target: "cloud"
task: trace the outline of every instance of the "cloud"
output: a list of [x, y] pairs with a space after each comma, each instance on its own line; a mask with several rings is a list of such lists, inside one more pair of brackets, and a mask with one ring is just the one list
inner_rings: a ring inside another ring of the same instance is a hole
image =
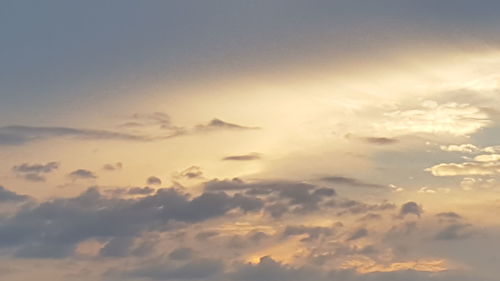
[[196, 166], [191, 166], [180, 173], [179, 176], [182, 177], [189, 179], [199, 179], [203, 178], [203, 172], [200, 167]]
[[112, 163], [104, 164], [103, 167], [104, 170], [111, 171], [121, 170], [123, 168], [123, 164], [120, 162], [116, 162], [118, 163]]
[[268, 199], [265, 210], [274, 217], [279, 217], [285, 214], [307, 213], [318, 209], [328, 200], [336, 195], [335, 189], [327, 188], [301, 182], [279, 181], [265, 181], [245, 182], [240, 179], [236, 178], [232, 180], [213, 180], [205, 183], [204, 188], [207, 191], [240, 191], [249, 196], [254, 197], [260, 197]]
[[137, 141], [150, 141], [154, 139], [152, 137], [130, 134], [126, 133], [102, 130], [85, 129], [81, 129], [66, 127], [44, 127], [22, 126], [8, 126], [6, 127], [0, 127], [0, 145], [20, 145], [35, 141], [54, 138], [64, 137], [88, 140], [114, 140]]
[[442, 212], [435, 215], [438, 216], [436, 217], [447, 219], [462, 219], [462, 216], [454, 212]]
[[46, 180], [45, 175], [51, 173], [59, 168], [59, 162], [50, 162], [45, 164], [33, 164], [25, 163], [12, 167], [12, 171], [13, 171], [20, 176], [27, 180], [35, 182], [42, 182]]
[[442, 163], [431, 167], [424, 170], [431, 172], [435, 176], [454, 176], [483, 175], [492, 175], [496, 174], [500, 172], [500, 163], [496, 162], [466, 162], [462, 163]]
[[173, 260], [187, 260], [192, 258], [194, 253], [193, 254], [193, 250], [190, 248], [182, 247], [184, 248], [178, 248], [169, 253], [169, 258]]
[[421, 206], [414, 202], [407, 202], [401, 206], [400, 213], [400, 215], [404, 217], [405, 216], [409, 214], [413, 214], [419, 217], [420, 217], [423, 212], [423, 210]]
[[440, 148], [441, 150], [451, 152], [458, 152], [471, 153], [475, 153], [481, 151], [481, 148], [478, 147], [472, 144], [462, 144], [460, 145], [451, 145], [445, 146], [447, 145], [441, 145]]
[[351, 234], [347, 240], [348, 241], [359, 240], [357, 239], [363, 238], [368, 236], [368, 230], [365, 228], [361, 228], [355, 231], [355, 232]]
[[154, 191], [155, 193], [155, 189], [151, 188], [146, 186], [147, 187], [137, 187], [129, 188], [127, 192], [127, 194], [134, 195], [148, 195], [153, 193]]
[[381, 145], [389, 145], [398, 143], [399, 141], [398, 139], [385, 137], [366, 137], [361, 139], [363, 140], [363, 141], [370, 144]]
[[349, 186], [356, 187], [361, 187], [380, 188], [385, 188], [386, 186], [378, 184], [368, 183], [363, 182], [356, 179], [342, 176], [330, 176], [328, 177], [324, 177], [320, 180], [327, 182], [336, 184]]
[[490, 189], [496, 185], [497, 183], [495, 179], [493, 178], [489, 178], [483, 179], [485, 178], [479, 178], [465, 177], [460, 183], [460, 185], [463, 190], [468, 191], [478, 188], [485, 189]]
[[204, 280], [222, 272], [224, 267], [223, 263], [221, 261], [214, 259], [197, 259], [179, 266], [173, 266], [166, 263], [164, 264], [156, 264], [136, 269], [120, 274], [125, 277], [135, 277], [146, 278], [156, 280]]
[[130, 255], [130, 249], [132, 245], [133, 241], [132, 237], [125, 236], [123, 237], [116, 237], [107, 242], [100, 250], [99, 252], [100, 256], [107, 257], [124, 257]]
[[337, 215], [350, 214], [363, 214], [375, 211], [381, 211], [392, 210], [396, 208], [396, 204], [386, 202], [378, 204], [369, 204], [362, 202], [354, 200], [348, 199], [344, 199], [342, 200], [332, 201], [328, 204], [333, 208], [340, 208], [342, 211]]
[[219, 232], [215, 231], [203, 231], [197, 234], [196, 234], [195, 238], [199, 240], [204, 241], [211, 238], [216, 236], [220, 234]]
[[445, 227], [437, 233], [434, 237], [434, 239], [439, 240], [452, 240], [463, 239], [471, 237], [473, 233], [467, 230], [472, 226], [468, 224], [458, 223], [454, 223], [456, 224], [452, 224]]
[[260, 154], [256, 153], [251, 153], [249, 154], [239, 155], [227, 156], [223, 158], [222, 159], [222, 160], [227, 161], [246, 161], [257, 160], [261, 159], [261, 158]]
[[[384, 272], [378, 271], [366, 273], [359, 273], [354, 270], [346, 269], [330, 270], [307, 265], [303, 266], [295, 266], [277, 261], [268, 255], [260, 258], [259, 263], [249, 264], [242, 264], [238, 266], [233, 270], [225, 274], [225, 276], [218, 276], [219, 280], [248, 281], [264, 280], [277, 281], [283, 280], [292, 281], [305, 281], [309, 280], [326, 281], [336, 280], [349, 281], [397, 281], [401, 280], [416, 281], [448, 281], [457, 280], [472, 281], [475, 279], [466, 277], [457, 279], [460, 276], [464, 277], [463, 273], [454, 271], [445, 271], [437, 272], [413, 269], [408, 265], [403, 263], [395, 264], [395, 269]], [[422, 267], [424, 267], [425, 262], [422, 262]]]
[[229, 279], [236, 281], [244, 281], [265, 280], [274, 281], [285, 280], [289, 281], [310, 280], [317, 280], [321, 276], [321, 272], [317, 272], [303, 268], [295, 268], [291, 266], [283, 264], [274, 260], [268, 256], [263, 256], [257, 264], [247, 264], [239, 266], [231, 275]]
[[9, 190], [2, 186], [0, 186], [0, 203], [7, 203], [11, 202], [15, 203], [16, 202], [21, 202], [26, 201], [30, 199], [30, 197], [26, 195], [21, 195]]
[[475, 156], [473, 160], [477, 162], [495, 162], [500, 161], [500, 154], [488, 154], [484, 155], [479, 155]]
[[[440, 146], [443, 151], [453, 151], [474, 154], [478, 154], [472, 158], [466, 157], [467, 161], [460, 163], [440, 163], [424, 170], [435, 176], [491, 176], [500, 173], [500, 154], [496, 153], [500, 151], [498, 146], [493, 146], [481, 148], [471, 144], [464, 144], [460, 145]], [[469, 182], [463, 182], [467, 185], [472, 185], [476, 180], [472, 178], [467, 178], [463, 181], [469, 180]], [[480, 153], [489, 153], [487, 154], [479, 154]], [[466, 189], [470, 189], [467, 186]]]
[[[126, 141], [147, 142], [168, 139], [185, 135], [222, 130], [255, 130], [259, 127], [248, 127], [226, 122], [218, 119], [214, 119], [208, 123], [198, 125], [191, 129], [170, 125], [170, 121], [162, 120], [156, 113], [145, 119], [152, 120], [161, 125], [160, 127], [162, 135], [154, 136], [147, 134], [139, 134], [106, 130], [86, 129], [67, 127], [62, 127], [8, 126], [0, 127], [0, 146], [21, 145], [36, 141], [57, 138], [69, 138], [85, 140], [117, 140]], [[142, 127], [141, 123], [134, 122], [135, 126]], [[127, 128], [131, 127], [130, 122], [128, 125], [123, 127]], [[168, 129], [166, 135], [164, 129]]]
[[261, 129], [258, 127], [249, 127], [223, 121], [219, 119], [214, 119], [209, 122], [210, 123], [197, 125], [194, 130], [197, 132], [206, 132], [218, 130], [252, 130]]
[[363, 222], [364, 222], [380, 220], [382, 219], [382, 216], [378, 214], [373, 213], [369, 213], [357, 220]]
[[451, 152], [460, 152], [472, 154], [479, 153], [479, 152], [492, 153], [492, 154], [500, 152], [500, 146], [494, 146], [482, 147], [471, 144], [462, 144], [458, 145], [441, 145], [440, 148], [441, 150]]
[[150, 176], [147, 180], [147, 184], [152, 185], [161, 185], [162, 183], [161, 179], [157, 177], [153, 176]]
[[75, 180], [78, 179], [96, 179], [97, 177], [93, 172], [85, 169], [78, 169], [68, 174], [69, 177]]
[[302, 241], [308, 241], [317, 239], [321, 236], [324, 237], [331, 236], [334, 232], [334, 231], [333, 227], [308, 226], [300, 225], [298, 226], [287, 226], [283, 232], [282, 234], [284, 238], [285, 237], [308, 234], [307, 235], [308, 237]]
[[[77, 244], [90, 238], [109, 239], [108, 249], [102, 251], [107, 254], [117, 253], [116, 246], [128, 244], [121, 240], [112, 240], [121, 237], [136, 237], [147, 231], [168, 231], [168, 223], [174, 222], [195, 223], [222, 216], [231, 210], [240, 209], [245, 212], [258, 211], [262, 206], [257, 198], [250, 198], [240, 194], [230, 195], [223, 193], [204, 193], [196, 197], [192, 197], [175, 189], [160, 189], [155, 194], [133, 199], [110, 198], [103, 196], [97, 189], [92, 188], [76, 197], [66, 198], [57, 198], [34, 205], [26, 205], [11, 217], [0, 220], [0, 248], [15, 249], [14, 253], [21, 257], [35, 256], [40, 258], [45, 257], [62, 257], [72, 254]], [[4, 200], [20, 200], [25, 198], [8, 192], [2, 192]]]
[[418, 108], [406, 110], [401, 110], [390, 112], [384, 115], [389, 119], [377, 125], [380, 130], [388, 130], [400, 133], [417, 133], [440, 134], [448, 134], [456, 136], [465, 136], [476, 132], [492, 123], [488, 116], [489, 115], [480, 108], [464, 103], [460, 104], [458, 103], [450, 102], [439, 104], [433, 101], [426, 101]]
[[121, 125], [127, 127], [133, 127], [153, 125], [158, 126], [163, 129], [176, 129], [179, 127], [174, 126], [169, 115], [165, 113], [161, 112], [155, 112], [151, 113], [147, 113], [143, 114], [139, 113], [134, 114], [130, 117], [134, 122], [128, 122]]

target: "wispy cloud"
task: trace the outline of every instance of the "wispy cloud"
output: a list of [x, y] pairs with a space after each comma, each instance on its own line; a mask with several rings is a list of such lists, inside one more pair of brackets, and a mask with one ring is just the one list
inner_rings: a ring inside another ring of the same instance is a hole
[[[210, 123], [197, 125], [193, 128], [187, 128], [171, 125], [170, 121], [159, 117], [164, 116], [157, 113], [147, 117], [147, 120], [153, 119], [155, 125], [160, 125], [160, 129], [156, 135], [152, 135], [150, 132], [142, 134], [128, 132], [127, 130], [116, 131], [110, 130], [85, 129], [69, 127], [19, 126], [10, 126], [0, 127], [0, 146], [19, 145], [41, 140], [57, 138], [70, 138], [84, 140], [118, 140], [125, 141], [148, 142], [168, 139], [185, 135], [189, 135], [207, 132], [226, 130], [238, 131], [239, 130], [251, 130], [260, 129], [257, 127], [248, 127], [226, 122], [219, 119], [213, 119]], [[137, 126], [142, 126], [142, 124], [137, 123]]]
[[196, 126], [194, 130], [198, 132], [206, 132], [218, 130], [252, 130], [261, 129], [258, 127], [252, 127], [240, 125], [223, 121], [223, 120], [218, 119], [214, 119], [209, 122], [210, 123], [204, 124], [200, 124]]
[[235, 155], [223, 157], [222, 160], [227, 161], [246, 161], [257, 160], [261, 159], [261, 155], [257, 153], [251, 153], [249, 154]]
[[92, 171], [84, 169], [78, 169], [68, 174], [69, 177], [76, 180], [77, 179], [96, 179], [97, 177]]
[[389, 130], [400, 134], [413, 133], [442, 134], [447, 134], [457, 136], [464, 136], [472, 134], [485, 127], [492, 124], [487, 112], [478, 107], [465, 103], [460, 103], [448, 102], [440, 104], [434, 101], [425, 101], [417, 108], [399, 110], [385, 113], [386, 120], [375, 126], [380, 130]]
[[104, 130], [82, 129], [67, 127], [45, 127], [23, 126], [8, 126], [6, 127], [0, 127], [0, 145], [17, 145], [24, 144], [35, 141], [53, 138], [64, 137], [88, 140], [115, 140], [138, 141], [152, 141], [154, 138], [147, 136], [136, 135], [127, 133]]
[[357, 179], [348, 177], [340, 176], [327, 176], [329, 177], [325, 177], [321, 178], [321, 180], [327, 182], [335, 184], [350, 186], [355, 187], [362, 187], [381, 188], [385, 188], [386, 186], [380, 184], [368, 183], [361, 181]]
[[27, 180], [35, 182], [42, 182], [46, 180], [45, 175], [51, 173], [59, 168], [59, 162], [50, 162], [45, 164], [33, 164], [25, 163], [12, 167], [13, 172]]

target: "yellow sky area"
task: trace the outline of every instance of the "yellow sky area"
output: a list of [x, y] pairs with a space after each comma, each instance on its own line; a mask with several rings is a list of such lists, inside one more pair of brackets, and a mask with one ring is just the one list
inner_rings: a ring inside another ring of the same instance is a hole
[[201, 117], [209, 118], [217, 114], [234, 117], [241, 122], [261, 122], [265, 125], [274, 122], [280, 123], [284, 120], [307, 122], [304, 118], [312, 113], [320, 114], [327, 109], [337, 105], [350, 109], [372, 106], [375, 100], [381, 105], [418, 97], [428, 97], [444, 91], [463, 89], [488, 89], [495, 88], [498, 82], [493, 78], [498, 77], [498, 66], [500, 62], [500, 54], [496, 52], [456, 52], [430, 53], [407, 53], [381, 61], [377, 64], [357, 63], [354, 68], [333, 66], [327, 67], [328, 63], [316, 66], [311, 66], [296, 73], [285, 70], [281, 73], [238, 76], [232, 76], [198, 84], [196, 80], [187, 81], [186, 85], [172, 90], [166, 86], [165, 90], [159, 89], [155, 95], [155, 100], [142, 99], [142, 103], [137, 104], [137, 108], [152, 108], [166, 111], [182, 123], [198, 123]]
[[[480, 120], [481, 124], [467, 124], [469, 129], [463, 132], [462, 120], [455, 119], [463, 112], [444, 102], [436, 104], [428, 102], [444, 92], [462, 89], [481, 90], [494, 88], [500, 62], [500, 53], [455, 51], [450, 53], [424, 51], [403, 53], [378, 64], [357, 64], [326, 67], [327, 63], [306, 69], [270, 75], [229, 76], [222, 79], [197, 83], [196, 78], [177, 88], [163, 87], [141, 96], [141, 101], [126, 99], [100, 113], [82, 111], [78, 122], [69, 125], [76, 127], [118, 129], [112, 126], [124, 123], [121, 118], [137, 112], [161, 111], [171, 115], [174, 125], [190, 127], [217, 118], [242, 125], [259, 127], [263, 129], [240, 132], [217, 132], [196, 134], [156, 142], [136, 143], [117, 141], [53, 141], [36, 143], [28, 147], [12, 148], [4, 163], [61, 161], [62, 165], [58, 175], [48, 179], [46, 186], [52, 185], [51, 192], [29, 182], [19, 188], [21, 181], [10, 174], [3, 175], [7, 178], [5, 185], [10, 184], [16, 189], [41, 196], [49, 196], [67, 191], [53, 189], [58, 185], [66, 185], [68, 181], [64, 174], [80, 167], [98, 172], [98, 183], [102, 185], [143, 185], [148, 176], [156, 176], [169, 183], [171, 175], [194, 165], [202, 168], [207, 178], [230, 178], [234, 177], [310, 179], [322, 174], [336, 173], [349, 175], [350, 171], [369, 170], [373, 168], [371, 157], [378, 148], [358, 142], [355, 138], [372, 137], [390, 137], [419, 132], [443, 132], [472, 133], [489, 124]], [[408, 127], [395, 122], [407, 114], [425, 115], [430, 113], [435, 114], [446, 121], [436, 124], [424, 119]], [[254, 152], [262, 153], [263, 157], [261, 161], [220, 161], [223, 156], [245, 154]], [[103, 164], [122, 162], [125, 168], [120, 172], [105, 172], [101, 170]], [[405, 111], [400, 106], [421, 109], [417, 112]], [[465, 108], [471, 117], [475, 117], [474, 108]], [[453, 108], [443, 110], [438, 106], [443, 105]], [[349, 133], [354, 139], [345, 139]], [[437, 110], [433, 112], [433, 105], [438, 105]], [[93, 183], [83, 182], [82, 187]], [[74, 115], [67, 120], [76, 120]]]
[[[109, 119], [109, 113], [116, 117], [129, 115], [136, 112], [165, 111], [181, 124], [195, 124], [215, 116], [232, 119], [241, 122], [251, 122], [266, 121], [261, 123], [268, 124], [283, 112], [288, 119], [305, 121], [302, 115], [317, 111], [308, 104], [328, 106], [341, 103], [356, 108], [363, 105], [372, 105], [373, 101], [388, 103], [407, 98], [412, 99], [416, 96], [434, 95], [438, 92], [463, 88], [486, 90], [496, 87], [500, 54], [497, 50], [484, 47], [473, 48], [441, 48], [415, 49], [407, 48], [372, 59], [354, 60], [339, 64], [335, 59], [329, 62], [327, 56], [320, 62], [307, 62], [293, 68], [273, 66], [277, 71], [269, 71], [258, 69], [251, 73], [245, 72], [228, 73], [208, 77], [189, 77], [176, 83], [170, 83], [151, 85], [143, 85], [142, 90], [134, 89], [130, 96], [124, 95], [110, 104], [106, 103], [95, 105], [105, 107], [101, 110], [91, 109], [92, 115], [84, 109], [67, 118], [68, 120], [90, 124], [109, 124], [102, 117]], [[291, 109], [295, 109], [294, 114], [288, 114]]]
[[[143, 107], [168, 112], [174, 121], [183, 124], [195, 124], [214, 117], [239, 124], [263, 127], [262, 132], [253, 133], [235, 142], [218, 142], [223, 146], [240, 146], [242, 150], [262, 152], [266, 157], [277, 161], [263, 167], [262, 172], [279, 170], [283, 167], [294, 166], [293, 162], [304, 162], [307, 158], [299, 155], [311, 155], [319, 164], [306, 167], [302, 164], [302, 169], [331, 165], [331, 169], [340, 168], [332, 161], [321, 157], [327, 150], [332, 155], [339, 156], [346, 170], [356, 167], [368, 168], [366, 161], [342, 156], [342, 152], [371, 155], [373, 148], [346, 142], [344, 138], [347, 133], [356, 136], [395, 136], [418, 132], [431, 133], [450, 133], [458, 135], [472, 133], [489, 124], [487, 121], [467, 124], [457, 123], [457, 116], [465, 112], [474, 118], [483, 113], [475, 113], [475, 108], [462, 105], [446, 105], [450, 100], [437, 105], [435, 111], [427, 100], [439, 97], [444, 92], [464, 89], [477, 90], [491, 87], [491, 80], [481, 81], [485, 73], [495, 74], [500, 60], [499, 53], [457, 53], [447, 54], [412, 54], [411, 58], [390, 60], [384, 65], [360, 67], [355, 71], [343, 71], [334, 67], [329, 72], [322, 67], [318, 75], [272, 76], [234, 77], [197, 85], [195, 80], [186, 89], [178, 89], [178, 94], [166, 89], [163, 103], [155, 100], [153, 105], [145, 99]], [[433, 123], [423, 117], [417, 123], [408, 125], [392, 121], [383, 124], [384, 118], [401, 119], [402, 114], [409, 114], [438, 116], [441, 122]], [[419, 108], [424, 107], [421, 111], [396, 114], [402, 105]], [[283, 176], [288, 171], [276, 172], [276, 176]], [[288, 174], [297, 174], [298, 168]], [[305, 70], [308, 74], [313, 70]]]

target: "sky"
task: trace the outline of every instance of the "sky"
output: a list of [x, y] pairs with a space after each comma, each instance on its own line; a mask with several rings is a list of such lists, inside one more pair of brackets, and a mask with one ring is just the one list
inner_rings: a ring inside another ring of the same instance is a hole
[[491, 0], [470, 1], [249, 0], [193, 1], [189, 0], [25, 1], [8, 0], [0, 2], [0, 244], [0, 280], [161, 281], [497, 281], [500, 246], [500, 141], [500, 2]]

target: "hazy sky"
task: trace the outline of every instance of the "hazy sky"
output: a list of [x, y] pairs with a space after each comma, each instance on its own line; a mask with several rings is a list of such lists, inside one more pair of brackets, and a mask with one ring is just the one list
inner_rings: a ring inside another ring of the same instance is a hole
[[1, 1], [0, 6], [0, 247], [0, 279], [22, 281], [40, 280], [113, 281], [196, 280], [205, 281], [497, 281], [500, 246], [500, 184], [500, 1], [440, 1], [274, 0], [166, 1], [48, 1]]

